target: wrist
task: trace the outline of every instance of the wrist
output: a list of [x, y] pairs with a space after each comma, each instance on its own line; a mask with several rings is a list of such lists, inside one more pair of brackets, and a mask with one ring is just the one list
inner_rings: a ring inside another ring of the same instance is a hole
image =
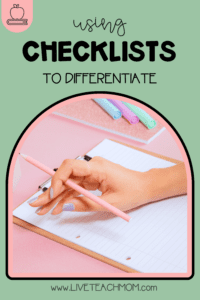
[[167, 188], [167, 178], [166, 174], [163, 173], [163, 169], [152, 169], [144, 173], [144, 177], [145, 185], [146, 193], [145, 191], [146, 196], [145, 203], [152, 202], [165, 198], [165, 196]]
[[157, 188], [156, 183], [157, 180], [154, 178], [158, 177], [156, 169], [152, 169], [146, 172], [141, 172], [131, 171], [132, 174], [130, 183], [130, 187], [131, 195], [134, 195], [134, 199], [135, 203], [139, 203], [141, 205], [145, 204], [149, 202], [156, 201]]

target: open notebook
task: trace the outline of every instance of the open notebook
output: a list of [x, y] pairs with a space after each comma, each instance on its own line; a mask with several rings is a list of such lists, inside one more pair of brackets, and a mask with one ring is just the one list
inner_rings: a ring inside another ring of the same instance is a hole
[[[35, 214], [36, 208], [32, 208], [25, 202], [13, 211], [14, 216], [66, 240], [83, 247], [139, 272], [152, 273], [180, 273], [187, 272], [187, 195], [175, 198], [166, 200], [151, 204], [136, 210], [127, 212], [132, 218], [130, 224], [111, 213], [105, 212], [90, 212], [86, 213], [72, 212], [64, 212], [58, 216], [53, 216], [49, 213], [44, 216], [39, 216]], [[106, 139], [86, 154], [92, 157], [97, 156], [101, 156], [111, 161], [122, 165], [127, 168], [143, 172], [153, 168], [165, 168], [174, 165], [174, 163], [161, 159]], [[96, 194], [101, 194], [97, 190]], [[38, 195], [43, 192], [37, 192]]]

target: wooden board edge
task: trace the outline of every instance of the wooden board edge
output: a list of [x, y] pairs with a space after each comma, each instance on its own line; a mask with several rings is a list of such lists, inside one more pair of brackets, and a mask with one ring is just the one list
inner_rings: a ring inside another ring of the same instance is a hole
[[85, 248], [67, 240], [42, 229], [33, 225], [14, 216], [13, 217], [13, 223], [17, 225], [25, 228], [31, 231], [41, 235], [54, 241], [73, 249], [82, 253], [98, 260], [104, 263], [108, 264], [112, 266], [128, 273], [141, 273], [128, 267], [103, 256]]
[[111, 139], [108, 140], [110, 140], [117, 143], [121, 144], [130, 148], [132, 148], [139, 151], [150, 155], [164, 160], [177, 164], [181, 163], [185, 163], [184, 162], [171, 158], [168, 157], [160, 154], [158, 154], [154, 152], [152, 152], [148, 150], [143, 149], [138, 147], [132, 146], [128, 144], [121, 142]]
[[[108, 264], [112, 266], [128, 273], [141, 273], [124, 265], [116, 262], [103, 256], [96, 253], [83, 247], [68, 241], [44, 230], [31, 224], [20, 219], [14, 216], [13, 217], [13, 223], [17, 225], [25, 228], [43, 236], [66, 246], [70, 248], [80, 252], [98, 260]], [[128, 144], [111, 139], [108, 139], [112, 141], [145, 153], [155, 157], [157, 157], [176, 164], [183, 163], [183, 162], [178, 160], [161, 155], [138, 147], [132, 146]], [[21, 202], [15, 209], [22, 204]], [[100, 142], [94, 147], [98, 146], [101, 142]]]

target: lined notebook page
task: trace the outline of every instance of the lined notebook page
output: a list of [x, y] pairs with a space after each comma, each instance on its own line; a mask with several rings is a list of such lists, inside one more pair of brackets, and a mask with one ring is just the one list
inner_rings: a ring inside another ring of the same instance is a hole
[[[105, 212], [91, 212], [87, 213], [71, 212], [64, 212], [57, 216], [53, 216], [49, 213], [44, 216], [39, 216], [35, 214], [36, 208], [32, 208], [25, 202], [13, 211], [13, 215], [25, 221], [65, 239], [95, 252], [131, 268], [141, 272], [150, 273], [180, 273], [187, 272], [187, 196], [181, 196], [151, 204], [134, 211], [127, 212], [132, 218], [130, 224], [111, 213]], [[172, 166], [174, 164], [111, 141], [105, 140], [87, 154], [92, 157], [97, 156], [101, 156], [111, 161], [122, 165], [127, 168], [143, 172], [153, 168], [164, 168]], [[98, 195], [102, 194], [98, 191], [94, 191]], [[39, 191], [37, 195], [42, 194]]]

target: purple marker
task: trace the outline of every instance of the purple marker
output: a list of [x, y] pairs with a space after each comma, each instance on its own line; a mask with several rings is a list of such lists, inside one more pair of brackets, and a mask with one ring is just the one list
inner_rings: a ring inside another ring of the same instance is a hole
[[135, 124], [139, 122], [139, 118], [120, 101], [111, 99], [106, 99], [109, 101], [120, 110], [124, 118], [126, 118], [131, 124]]

